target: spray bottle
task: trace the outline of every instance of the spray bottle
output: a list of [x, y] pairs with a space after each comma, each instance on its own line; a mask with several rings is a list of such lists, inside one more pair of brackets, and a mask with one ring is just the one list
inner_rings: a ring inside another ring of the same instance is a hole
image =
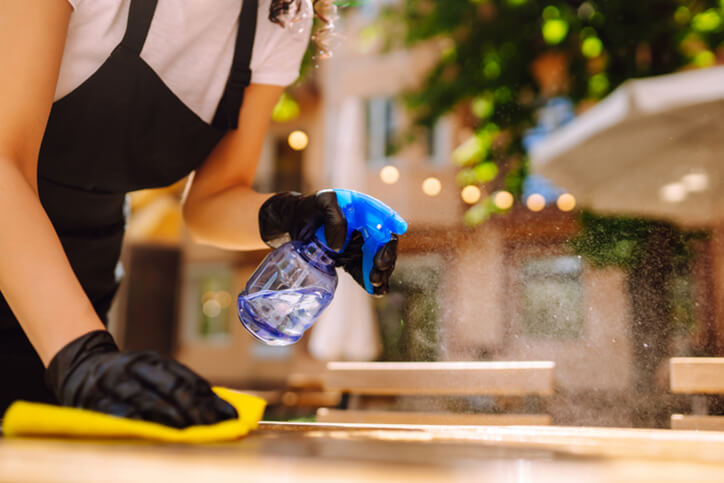
[[393, 210], [375, 198], [355, 191], [336, 189], [337, 202], [347, 222], [347, 235], [342, 249], [338, 252], [328, 247], [324, 234], [324, 225], [317, 230], [313, 239], [308, 242], [290, 241], [271, 252], [257, 268], [238, 297], [238, 315], [243, 326], [257, 339], [269, 345], [282, 346], [293, 344], [299, 340], [306, 329], [313, 325], [334, 296], [338, 281], [335, 266], [335, 257], [345, 249], [353, 232], [358, 230], [364, 239], [362, 264], [364, 287], [368, 293], [373, 293], [373, 287], [369, 279], [374, 257], [378, 250], [390, 241], [392, 232], [401, 236], [407, 229], [407, 222]]

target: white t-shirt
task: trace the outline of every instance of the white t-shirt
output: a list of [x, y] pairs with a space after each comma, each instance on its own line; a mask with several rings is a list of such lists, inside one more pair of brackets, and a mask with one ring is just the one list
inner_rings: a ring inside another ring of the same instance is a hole
[[[229, 74], [235, 46], [239, 15], [243, 0], [159, 0], [154, 15], [141, 57], [160, 77], [170, 90], [201, 118], [208, 122], [212, 120]], [[54, 100], [62, 98], [81, 84], [101, 66], [120, 42], [126, 30], [130, 0], [68, 0], [73, 7]], [[284, 28], [268, 20], [270, 0], [259, 0], [256, 34], [251, 60], [252, 83], [286, 86], [295, 81], [298, 76], [301, 60], [309, 40], [313, 14], [310, 0], [304, 0], [300, 20]]]

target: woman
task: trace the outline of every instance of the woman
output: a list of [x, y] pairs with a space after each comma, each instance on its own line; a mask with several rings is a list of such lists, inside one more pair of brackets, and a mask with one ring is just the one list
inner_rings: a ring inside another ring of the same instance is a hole
[[[295, 193], [257, 194], [250, 187], [273, 107], [285, 86], [294, 81], [309, 37], [313, 8], [309, 0], [49, 0], [44, 2], [7, 0], [0, 2], [0, 150], [0, 291], [5, 299], [0, 301], [0, 411], [15, 399], [49, 401], [182, 427], [216, 422], [236, 416], [235, 410], [212, 393], [208, 383], [186, 367], [152, 352], [121, 353], [103, 324], [119, 279], [117, 267], [124, 227], [124, 198], [127, 191], [170, 184], [193, 171], [183, 207], [184, 219], [194, 240], [231, 249], [252, 249], [277, 242], [281, 234], [304, 239], [310, 227], [325, 223], [329, 244], [340, 248], [347, 227], [332, 191], [304, 196]], [[371, 276], [378, 294], [384, 293], [396, 256], [396, 239], [378, 252]], [[341, 263], [359, 281], [359, 244], [350, 244]]]

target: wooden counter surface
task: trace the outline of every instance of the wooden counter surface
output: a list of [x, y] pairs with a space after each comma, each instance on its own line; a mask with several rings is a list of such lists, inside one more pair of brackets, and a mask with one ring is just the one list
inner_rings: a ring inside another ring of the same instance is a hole
[[724, 432], [707, 432], [597, 428], [543, 427], [440, 427], [393, 425], [331, 425], [304, 423], [263, 423], [258, 430], [239, 442], [199, 446], [160, 444], [146, 442], [31, 439], [0, 439], [0, 482], [165, 482], [184, 483], [242, 481], [378, 482], [479, 481], [553, 482], [688, 481], [724, 482]]

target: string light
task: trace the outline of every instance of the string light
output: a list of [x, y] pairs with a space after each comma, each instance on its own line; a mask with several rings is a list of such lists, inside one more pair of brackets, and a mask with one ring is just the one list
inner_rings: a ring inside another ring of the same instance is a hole
[[699, 192], [707, 190], [709, 186], [709, 178], [707, 174], [702, 172], [695, 173], [690, 173], [685, 175], [681, 178], [681, 182], [688, 192]]
[[576, 199], [572, 194], [568, 193], [562, 193], [558, 198], [556, 203], [558, 208], [562, 211], [568, 212], [574, 209], [576, 205]]
[[400, 175], [399, 170], [394, 166], [389, 165], [384, 167], [380, 171], [380, 177], [383, 183], [388, 184], [392, 184], [396, 183], [399, 179]]
[[291, 148], [298, 151], [304, 150], [307, 146], [309, 141], [307, 134], [303, 131], [299, 130], [295, 130], [289, 134], [288, 139], [288, 143]]
[[461, 196], [464, 202], [468, 204], [473, 204], [479, 201], [481, 197], [481, 190], [476, 186], [472, 185], [468, 185], [463, 188], [461, 192]]
[[228, 292], [224, 291], [221, 291], [217, 292], [217, 299], [221, 307], [221, 308], [225, 308], [229, 306], [231, 304], [232, 298], [230, 294]]
[[432, 197], [436, 196], [440, 193], [442, 188], [441, 183], [439, 179], [434, 177], [428, 177], [423, 181], [422, 185], [422, 189], [425, 194]]
[[222, 307], [220, 303], [215, 299], [211, 299], [202, 304], [202, 310], [205, 316], [209, 318], [214, 318], [220, 315]]
[[511, 208], [514, 202], [514, 197], [510, 192], [506, 191], [497, 191], [493, 197], [493, 201], [495, 205], [498, 209], [505, 210]]
[[670, 183], [665, 185], [660, 189], [659, 194], [660, 197], [663, 201], [671, 203], [678, 203], [684, 200], [687, 196], [687, 190], [683, 183], [676, 182], [674, 183]]
[[527, 197], [526, 204], [529, 210], [536, 212], [540, 211], [544, 208], [546, 203], [544, 198], [541, 194], [535, 193]]

